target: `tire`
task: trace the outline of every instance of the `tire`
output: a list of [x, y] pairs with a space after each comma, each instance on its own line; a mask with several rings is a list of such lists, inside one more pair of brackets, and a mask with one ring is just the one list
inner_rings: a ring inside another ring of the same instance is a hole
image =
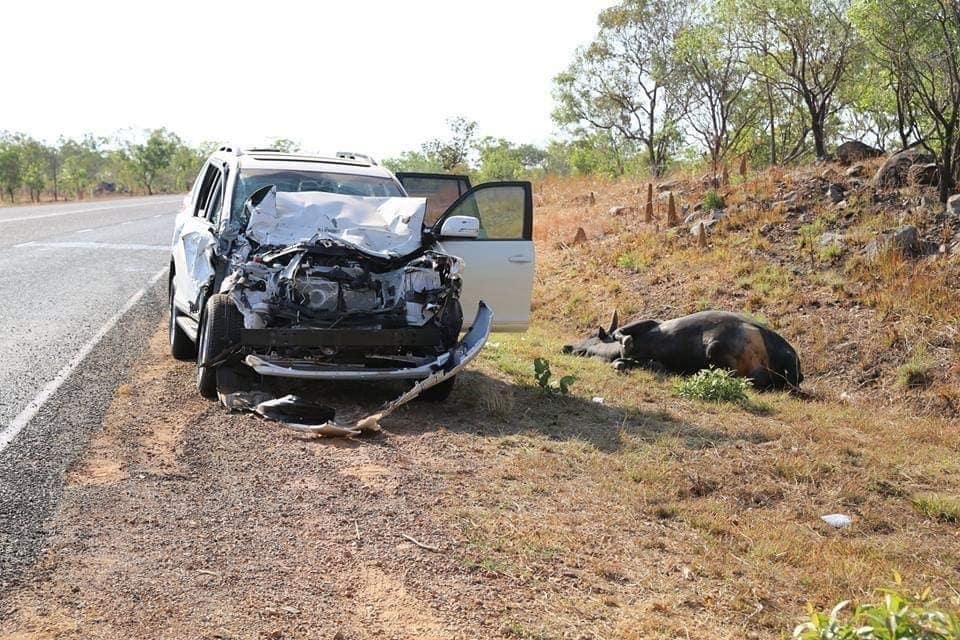
[[214, 294], [207, 301], [201, 321], [198, 339], [199, 346], [197, 361], [197, 388], [204, 397], [213, 399], [217, 397], [217, 367], [201, 366], [201, 364], [218, 356], [231, 346], [239, 343], [243, 321], [242, 316], [226, 294]]
[[197, 355], [197, 346], [176, 322], [179, 314], [175, 304], [175, 286], [171, 278], [169, 289], [169, 321], [168, 332], [169, 336], [170, 352], [173, 357], [178, 360], [193, 360]]
[[453, 390], [456, 380], [456, 376], [453, 376], [426, 390], [417, 397], [417, 400], [428, 402], [443, 402], [449, 397]]

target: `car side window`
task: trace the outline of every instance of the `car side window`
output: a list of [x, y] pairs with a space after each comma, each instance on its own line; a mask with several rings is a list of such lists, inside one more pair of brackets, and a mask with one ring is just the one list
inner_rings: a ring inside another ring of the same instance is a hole
[[481, 185], [468, 194], [449, 214], [476, 217], [480, 222], [480, 232], [479, 239], [504, 240], [530, 240], [532, 236], [527, 212], [530, 208], [528, 198], [529, 190], [518, 184], [492, 184], [488, 186]]
[[213, 183], [220, 173], [218, 169], [212, 165], [208, 165], [205, 171], [198, 193], [193, 214], [195, 216], [204, 216], [210, 200]]
[[224, 189], [223, 180], [223, 175], [219, 170], [215, 170], [216, 174], [210, 190], [210, 194], [205, 213], [206, 218], [215, 226], [219, 223], [223, 201], [223, 193]]

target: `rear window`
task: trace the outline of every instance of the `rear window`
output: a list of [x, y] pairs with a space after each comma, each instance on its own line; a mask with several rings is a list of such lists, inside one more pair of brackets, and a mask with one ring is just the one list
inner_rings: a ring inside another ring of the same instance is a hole
[[405, 196], [398, 184], [390, 178], [325, 172], [263, 169], [247, 169], [240, 172], [235, 185], [232, 203], [232, 219], [239, 219], [243, 212], [243, 206], [249, 196], [264, 186], [273, 185], [281, 192], [317, 191], [367, 197], [388, 197]]

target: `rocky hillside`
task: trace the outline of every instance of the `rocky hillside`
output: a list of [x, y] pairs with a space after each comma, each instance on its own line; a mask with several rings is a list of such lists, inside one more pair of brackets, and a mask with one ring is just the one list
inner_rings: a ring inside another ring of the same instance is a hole
[[[712, 307], [744, 312], [780, 331], [799, 349], [810, 393], [857, 402], [908, 403], [914, 411], [960, 415], [960, 195], [945, 206], [938, 201], [934, 172], [924, 154], [909, 152], [887, 159], [872, 159], [853, 164], [823, 163], [792, 169], [775, 168], [719, 178], [677, 173], [653, 185], [631, 181], [605, 182], [594, 179], [547, 179], [536, 186], [539, 279], [535, 302], [535, 318], [572, 337], [606, 322], [615, 307], [623, 317], [672, 317]], [[647, 222], [647, 189], [653, 192], [652, 220]], [[671, 195], [675, 203], [674, 225], [668, 220]]]

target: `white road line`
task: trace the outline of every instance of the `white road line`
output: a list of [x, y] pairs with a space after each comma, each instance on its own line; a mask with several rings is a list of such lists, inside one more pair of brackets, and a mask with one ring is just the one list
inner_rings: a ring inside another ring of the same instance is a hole
[[104, 206], [81, 209], [76, 209], [32, 216], [26, 216], [10, 218], [0, 218], [0, 224], [4, 223], [15, 222], [78, 214], [108, 210], [150, 207], [153, 206], [170, 206], [169, 202], [162, 202], [152, 203], [148, 202], [146, 203], [132, 204], [113, 206]]
[[94, 229], [90, 228], [85, 228], [87, 229], [84, 229], [76, 231], [77, 234], [86, 233], [90, 232]]
[[142, 251], [170, 251], [170, 245], [165, 245], [137, 244], [133, 243], [116, 243], [82, 242], [78, 241], [68, 242], [50, 242], [31, 241], [14, 245], [14, 248], [68, 248], [91, 249], [129, 250]]
[[49, 381], [18, 415], [0, 432], [0, 452], [6, 449], [27, 424], [34, 418], [42, 407], [63, 384], [104, 337], [121, 319], [125, 314], [145, 296], [148, 290], [168, 272], [165, 268], [151, 277], [147, 285], [134, 294], [79, 350], [56, 375], [53, 379]]

